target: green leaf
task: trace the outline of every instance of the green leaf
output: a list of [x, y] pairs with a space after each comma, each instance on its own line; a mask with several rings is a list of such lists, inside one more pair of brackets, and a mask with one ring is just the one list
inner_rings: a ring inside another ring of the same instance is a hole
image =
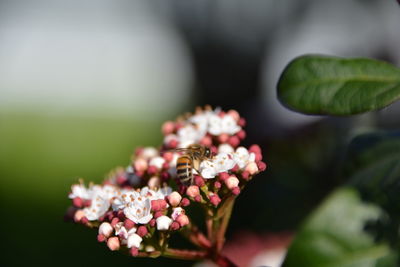
[[378, 266], [390, 260], [391, 250], [385, 243], [375, 243], [373, 237], [367, 233], [364, 229], [366, 222], [375, 221], [383, 214], [377, 206], [363, 203], [359, 198], [357, 192], [349, 188], [343, 188], [336, 191], [327, 198], [323, 203], [306, 221], [298, 233], [289, 250], [283, 266], [290, 267], [351, 267], [359, 267]]
[[352, 59], [314, 55], [307, 55], [296, 58], [288, 64], [281, 76], [278, 85], [278, 97], [282, 104], [295, 111], [308, 114], [325, 115], [350, 115], [380, 109], [392, 103], [400, 98], [400, 69], [393, 66], [387, 63], [371, 59], [358, 58]]

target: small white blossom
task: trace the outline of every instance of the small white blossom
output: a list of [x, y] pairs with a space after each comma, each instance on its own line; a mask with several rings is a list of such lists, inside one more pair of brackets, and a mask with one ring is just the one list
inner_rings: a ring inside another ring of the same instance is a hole
[[86, 187], [82, 184], [74, 184], [73, 186], [72, 184], [71, 191], [73, 191], [69, 194], [69, 198], [72, 199], [78, 197], [84, 199], [89, 199], [90, 197], [89, 193]]
[[149, 163], [149, 166], [154, 166], [158, 169], [161, 169], [165, 161], [166, 160], [162, 157], [157, 156], [157, 157], [152, 158]]
[[135, 234], [137, 229], [136, 227], [133, 227], [129, 230], [128, 230], [124, 227], [124, 223], [122, 222], [120, 222], [115, 225], [115, 235], [119, 236], [123, 242], [124, 243], [126, 243], [126, 241], [129, 237], [131, 235]]
[[253, 153], [249, 153], [247, 149], [243, 147], [238, 147], [235, 153], [233, 153], [233, 157], [236, 163], [242, 169], [250, 162], [254, 162], [255, 160], [255, 154]]
[[148, 198], [144, 198], [139, 197], [139, 198], [132, 202], [126, 207], [123, 210], [126, 217], [131, 220], [137, 224], [145, 224], [149, 222], [152, 218], [153, 216], [151, 213], [151, 200]]
[[180, 207], [176, 207], [175, 209], [174, 207], [172, 214], [171, 213], [171, 217], [173, 220], [177, 220], [176, 219], [180, 214], [184, 214], [184, 210]]
[[225, 133], [231, 135], [235, 134], [241, 130], [241, 128], [237, 123], [233, 117], [229, 115], [226, 115], [221, 118], [220, 116], [215, 115], [210, 117], [209, 124], [209, 132], [213, 135], [219, 135]]
[[179, 139], [179, 147], [184, 148], [192, 144], [196, 143], [200, 142], [199, 141], [204, 135], [196, 129], [193, 125], [189, 124], [188, 124], [178, 130], [177, 135]]
[[122, 209], [123, 209], [129, 205], [129, 204], [134, 202], [140, 195], [139, 193], [133, 190], [123, 190], [120, 195], [117, 196], [112, 199], [112, 207], [114, 211], [116, 211]]
[[88, 220], [91, 221], [97, 220], [106, 213], [110, 206], [110, 201], [106, 196], [101, 193], [97, 193], [91, 200], [91, 206], [84, 209], [83, 210], [84, 213]]
[[104, 235], [105, 237], [109, 237], [114, 230], [110, 223], [107, 222], [103, 222], [99, 227], [98, 233], [101, 235]]
[[157, 226], [157, 230], [161, 230], [160, 231], [164, 230], [168, 230], [170, 226], [172, 223], [172, 219], [164, 215], [159, 217], [156, 220]]
[[139, 248], [141, 244], [142, 240], [142, 237], [141, 237], [135, 233], [132, 234], [131, 233], [127, 239], [127, 247], [129, 248], [134, 247]]
[[158, 156], [159, 154], [157, 149], [153, 147], [146, 147], [144, 148], [143, 149], [141, 153], [140, 156], [141, 157], [145, 159], [148, 159]]
[[234, 152], [234, 148], [231, 145], [227, 144], [223, 144], [219, 145], [218, 149], [218, 153], [223, 153], [230, 154]]
[[210, 178], [214, 178], [217, 174], [221, 172], [225, 172], [231, 169], [235, 166], [236, 162], [234, 161], [232, 156], [231, 154], [223, 153], [219, 153], [214, 157], [210, 160], [204, 160], [200, 165], [200, 172], [203, 178], [209, 179]]

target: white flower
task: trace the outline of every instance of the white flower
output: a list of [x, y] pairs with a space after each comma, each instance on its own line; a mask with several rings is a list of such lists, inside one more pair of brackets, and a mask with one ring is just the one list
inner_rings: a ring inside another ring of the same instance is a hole
[[123, 209], [126, 207], [131, 203], [137, 199], [140, 195], [139, 193], [133, 190], [123, 190], [120, 195], [112, 199], [112, 207], [114, 211], [121, 210], [119, 209]]
[[130, 234], [127, 240], [127, 247], [129, 248], [134, 247], [139, 248], [141, 244], [142, 240], [142, 237], [141, 237], [135, 233], [131, 234]]
[[150, 198], [145, 198], [139, 197], [132, 202], [127, 205], [123, 210], [126, 217], [131, 220], [137, 224], [145, 224], [149, 222], [152, 218], [153, 216], [150, 211], [151, 211], [151, 202]]
[[188, 124], [178, 130], [177, 134], [179, 139], [179, 147], [184, 148], [192, 144], [197, 143], [200, 141], [200, 140], [204, 135], [197, 130], [193, 125], [189, 124]]
[[198, 114], [196, 114], [188, 119], [188, 121], [196, 125], [198, 130], [199, 134], [203, 136], [206, 135], [207, 131], [208, 131], [209, 123], [211, 117], [216, 115], [221, 110], [216, 110], [214, 111], [205, 111]]
[[249, 162], [254, 162], [255, 160], [255, 154], [253, 153], [249, 153], [247, 149], [243, 147], [238, 147], [235, 153], [233, 153], [233, 157], [236, 163], [241, 169], [245, 167]]
[[220, 116], [215, 115], [210, 117], [209, 122], [209, 129], [208, 131], [213, 135], [219, 135], [225, 133], [231, 135], [235, 134], [241, 130], [241, 128], [237, 123], [233, 117], [229, 115], [226, 115], [221, 118]]
[[124, 227], [124, 223], [122, 222], [120, 222], [115, 225], [115, 235], [119, 236], [122, 239], [128, 239], [129, 236], [135, 233], [137, 229], [136, 227], [132, 227], [129, 231]]
[[172, 214], [171, 213], [171, 217], [173, 220], [177, 220], [176, 219], [179, 215], [183, 213], [184, 215], [184, 210], [180, 207], [176, 207], [175, 209], [174, 207]]
[[227, 144], [223, 144], [219, 145], [218, 149], [218, 153], [224, 153], [229, 154], [234, 152], [234, 148], [231, 145]]
[[225, 172], [231, 169], [235, 166], [236, 162], [234, 161], [232, 156], [231, 154], [223, 153], [219, 153], [214, 157], [210, 160], [204, 160], [200, 165], [200, 172], [203, 178], [209, 179], [210, 178], [214, 178], [217, 174], [221, 172]]
[[73, 186], [72, 184], [71, 191], [73, 191], [69, 194], [69, 198], [72, 199], [78, 197], [84, 199], [88, 199], [90, 198], [89, 193], [85, 186], [82, 184], [74, 184]]
[[83, 210], [84, 213], [88, 220], [91, 221], [97, 220], [106, 213], [110, 206], [110, 200], [101, 193], [97, 193], [92, 199], [91, 204], [91, 206], [84, 209]]
[[99, 227], [98, 232], [100, 235], [104, 235], [105, 237], [109, 237], [114, 230], [110, 223], [106, 222], [103, 222]]
[[140, 157], [145, 158], [143, 159], [148, 159], [158, 156], [159, 154], [157, 149], [153, 147], [145, 147], [142, 151], [140, 155]]
[[157, 156], [157, 157], [152, 158], [149, 163], [149, 166], [154, 166], [158, 169], [161, 169], [165, 161], [166, 160], [162, 157]]
[[161, 230], [160, 231], [164, 230], [168, 230], [170, 226], [172, 223], [172, 219], [167, 216], [164, 215], [159, 217], [156, 220], [157, 226], [157, 230]]

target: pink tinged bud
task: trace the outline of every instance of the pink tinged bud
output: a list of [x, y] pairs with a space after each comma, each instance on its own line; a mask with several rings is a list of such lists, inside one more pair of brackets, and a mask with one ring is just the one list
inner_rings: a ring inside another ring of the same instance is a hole
[[240, 188], [238, 187], [236, 187], [232, 189], [232, 193], [235, 195], [239, 195], [240, 193]]
[[120, 219], [118, 220], [123, 221], [127, 218], [126, 217], [123, 210], [118, 210], [116, 216]]
[[139, 235], [141, 237], [145, 237], [143, 236], [147, 235], [148, 232], [147, 227], [142, 225], [142, 226], [139, 227], [136, 232], [138, 236]]
[[215, 194], [210, 196], [210, 201], [214, 206], [218, 206], [221, 201], [220, 197], [217, 195]]
[[125, 219], [124, 222], [124, 227], [128, 230], [132, 229], [135, 225], [135, 224], [132, 220], [128, 219]]
[[134, 247], [130, 248], [130, 251], [129, 251], [132, 256], [134, 257], [138, 256], [139, 252], [138, 248]]
[[156, 211], [158, 211], [163, 210], [167, 208], [167, 202], [163, 199], [159, 199], [155, 200], [152, 200], [151, 203], [151, 210]]
[[195, 197], [199, 195], [200, 194], [199, 187], [196, 185], [192, 185], [188, 187], [186, 191], [186, 194], [189, 196], [194, 198]]
[[157, 173], [158, 170], [157, 167], [153, 166], [149, 166], [147, 170], [147, 172], [149, 175], [153, 175]]
[[97, 241], [100, 242], [100, 243], [105, 241], [106, 239], [106, 237], [104, 235], [100, 234], [97, 236]]
[[235, 165], [231, 170], [231, 172], [237, 172], [240, 168], [236, 163]]
[[118, 238], [119, 237], [112, 237], [107, 240], [107, 245], [110, 250], [113, 251], [119, 250], [120, 246], [120, 242]]
[[171, 205], [171, 206], [175, 207], [179, 205], [182, 199], [182, 196], [177, 192], [176, 191], [172, 192], [168, 197], [168, 200]]
[[164, 162], [162, 166], [162, 169], [166, 170], [170, 168], [168, 167], [170, 167], [168, 162]]
[[218, 150], [219, 149], [215, 146], [211, 146], [210, 148], [210, 152], [211, 151], [213, 155], [217, 154]]
[[225, 116], [226, 112], [222, 111], [221, 110], [218, 114], [219, 117], [223, 118]]
[[164, 214], [162, 213], [164, 212], [158, 211], [154, 213], [153, 217], [157, 219], [159, 217], [163, 216]]
[[89, 221], [87, 217], [85, 216], [81, 218], [80, 222], [83, 224], [87, 224]]
[[174, 221], [174, 223], [173, 221], [170, 227], [171, 230], [175, 231], [179, 229], [180, 228], [180, 224], [179, 223]]
[[174, 157], [174, 154], [171, 152], [166, 152], [163, 154], [163, 158], [168, 162], [172, 161]]
[[202, 201], [202, 197], [199, 195], [198, 195], [194, 197], [194, 200], [197, 202], [201, 202]]
[[240, 130], [236, 135], [238, 138], [243, 140], [243, 138], [244, 140], [246, 136], [246, 132], [244, 130]]
[[141, 158], [137, 159], [136, 160], [134, 163], [134, 167], [136, 172], [142, 172], [146, 171], [146, 170], [148, 166], [148, 164], [146, 160]]
[[221, 172], [223, 173], [219, 173], [219, 180], [224, 181], [229, 178], [230, 175], [226, 172]]
[[116, 180], [116, 181], [118, 185], [122, 185], [126, 183], [127, 182], [127, 178], [123, 176], [118, 176]]
[[135, 233], [131, 233], [133, 234], [130, 234], [127, 240], [127, 247], [129, 248], [136, 247], [134, 248], [139, 248], [142, 241], [142, 237]]
[[201, 187], [205, 185], [205, 183], [204, 179], [200, 176], [196, 175], [194, 178], [194, 180], [195, 184], [199, 187]]
[[107, 238], [112, 234], [114, 230], [113, 226], [109, 223], [108, 222], [104, 222], [99, 226], [98, 233], [100, 235], [102, 235]]
[[261, 161], [257, 162], [257, 165], [260, 171], [264, 171], [267, 167], [266, 163]]
[[83, 203], [84, 201], [79, 197], [75, 197], [73, 200], [73, 204], [74, 206], [79, 208], [83, 207]]
[[206, 136], [204, 137], [200, 140], [200, 144], [208, 147], [212, 145], [212, 138], [210, 136]]
[[242, 174], [242, 178], [247, 181], [250, 179], [250, 173], [248, 171], [244, 171]]
[[156, 219], [151, 219], [149, 223], [150, 226], [153, 227], [156, 225]]
[[169, 121], [165, 122], [162, 126], [162, 132], [164, 135], [168, 135], [174, 132], [175, 127], [175, 123], [171, 121]]
[[225, 133], [218, 136], [218, 141], [221, 143], [226, 143], [228, 141], [229, 137], [229, 135]]
[[164, 230], [168, 230], [170, 226], [172, 223], [172, 219], [164, 215], [159, 217], [156, 220], [157, 226], [157, 230], [163, 231]]
[[137, 149], [136, 147], [135, 154], [137, 157], [138, 155], [139, 157], [140, 153], [141, 155], [144, 149], [143, 147], [138, 147]]
[[184, 226], [189, 224], [189, 219], [187, 215], [183, 214], [182, 214], [178, 216], [176, 220], [182, 228], [183, 226], [184, 228]]
[[255, 161], [257, 162], [262, 160], [262, 154], [258, 153], [255, 153]]
[[228, 188], [232, 190], [234, 188], [238, 186], [239, 182], [239, 180], [234, 176], [230, 176], [229, 178], [225, 180], [225, 183]]
[[232, 137], [229, 137], [228, 143], [233, 147], [237, 147], [240, 143], [240, 141], [239, 137], [235, 136], [230, 136]]
[[155, 188], [155, 187], [159, 188], [160, 186], [160, 178], [156, 176], [154, 176], [150, 178], [148, 182], [148, 187], [151, 188]]
[[261, 149], [259, 145], [255, 144], [254, 144], [252, 145], [251, 145], [249, 149], [248, 148], [249, 153], [261, 154]]
[[92, 202], [90, 199], [88, 200], [84, 200], [83, 205], [85, 207], [90, 207]]
[[234, 120], [238, 122], [240, 120], [240, 116], [238, 112], [235, 110], [229, 110], [227, 113], [227, 115], [231, 116]]
[[238, 125], [242, 127], [244, 127], [246, 124], [246, 120], [244, 118], [240, 118], [238, 122]]
[[170, 178], [170, 174], [167, 172], [165, 171], [161, 173], [161, 180], [164, 182], [168, 181]]
[[115, 227], [116, 224], [120, 222], [119, 218], [115, 217], [114, 217], [111, 222], [111, 226], [114, 227]]
[[183, 198], [180, 204], [181, 204], [181, 206], [185, 207], [190, 205], [190, 200], [187, 198]]
[[221, 187], [221, 183], [217, 181], [215, 183], [214, 181], [214, 186], [216, 189], [220, 189]]
[[114, 213], [110, 211], [111, 212], [107, 212], [106, 215], [106, 216], [109, 221], [113, 221], [112, 220], [114, 217]]
[[174, 140], [169, 141], [168, 143], [168, 147], [172, 149], [177, 147], [178, 143], [178, 141], [173, 139]]
[[253, 175], [258, 172], [258, 167], [256, 163], [254, 162], [249, 162], [245, 168], [245, 171], [248, 171], [250, 175]]

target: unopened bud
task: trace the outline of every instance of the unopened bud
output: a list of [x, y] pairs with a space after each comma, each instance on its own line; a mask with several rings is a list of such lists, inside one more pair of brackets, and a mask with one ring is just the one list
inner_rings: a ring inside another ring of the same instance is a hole
[[242, 178], [247, 181], [248, 180], [250, 179], [250, 173], [248, 171], [244, 171], [242, 174]]
[[231, 116], [237, 123], [240, 119], [240, 116], [238, 112], [235, 110], [229, 110], [227, 113], [227, 115]]
[[232, 190], [234, 188], [238, 186], [239, 182], [239, 180], [234, 176], [230, 176], [229, 178], [225, 180], [225, 183], [228, 188]]
[[228, 178], [229, 178], [229, 174], [226, 172], [221, 172], [223, 173], [219, 173], [219, 180], [224, 181]]
[[196, 175], [194, 178], [194, 181], [197, 186], [201, 187], [205, 185], [205, 183], [204, 179], [200, 176]]
[[232, 193], [235, 195], [239, 195], [240, 193], [240, 188], [238, 187], [236, 187], [232, 189]]
[[195, 185], [192, 185], [188, 187], [186, 191], [186, 194], [189, 196], [194, 198], [195, 197], [199, 195], [200, 194], [199, 187]]
[[170, 134], [174, 132], [175, 127], [175, 123], [171, 121], [169, 121], [165, 122], [162, 126], [162, 132], [165, 136]]
[[118, 238], [119, 237], [112, 237], [107, 240], [107, 245], [110, 250], [114, 251], [119, 250], [120, 246], [120, 242]]
[[79, 208], [83, 207], [83, 203], [84, 201], [79, 197], [75, 197], [73, 200], [73, 204], [74, 206]]
[[228, 141], [229, 137], [229, 135], [225, 133], [222, 134], [218, 136], [218, 141], [221, 143], [226, 143]]
[[168, 195], [170, 196], [166, 197], [168, 198], [168, 202], [174, 207], [178, 206], [182, 199], [182, 196], [177, 192], [175, 191]]
[[190, 205], [190, 200], [186, 198], [183, 198], [180, 204], [181, 204], [181, 206], [185, 207]]
[[170, 226], [172, 223], [172, 219], [167, 216], [163, 215], [164, 216], [161, 216], [156, 219], [157, 225], [157, 230], [161, 230], [160, 231], [164, 230], [168, 230]]
[[109, 223], [107, 222], [103, 222], [99, 227], [98, 234], [101, 235], [102, 235], [108, 238], [113, 232], [114, 230], [113, 226]]
[[179, 224], [182, 227], [188, 224], [189, 224], [189, 219], [187, 215], [183, 214], [179, 215], [176, 219], [176, 220]]
[[139, 248], [142, 241], [142, 237], [135, 233], [131, 233], [133, 234], [130, 234], [127, 240], [127, 247], [130, 248], [134, 247]]
[[128, 230], [132, 229], [135, 225], [135, 224], [132, 220], [128, 219], [125, 219], [124, 222], [124, 227]]
[[246, 132], [243, 130], [241, 130], [236, 134], [238, 138], [243, 140], [246, 136]]
[[249, 162], [245, 168], [245, 171], [248, 171], [250, 175], [253, 175], [258, 172], [258, 167], [256, 163], [254, 162]]
[[160, 186], [160, 178], [156, 176], [154, 176], [150, 178], [148, 182], [148, 187], [151, 188], [159, 188]]
[[221, 201], [220, 197], [216, 194], [214, 194], [210, 196], [210, 201], [214, 206], [218, 206], [218, 205]]
[[194, 197], [194, 200], [197, 202], [201, 202], [202, 200], [202, 199], [201, 195], [198, 195]]
[[239, 137], [235, 136], [231, 136], [230, 138], [229, 136], [228, 142], [232, 147], [236, 147], [240, 144], [240, 140]]
[[260, 161], [256, 163], [258, 164], [257, 165], [260, 171], [264, 171], [267, 167], [266, 163], [265, 163], [261, 161]]
[[84, 216], [85, 218], [85, 212], [84, 214], [83, 210], [77, 210], [74, 215], [74, 220], [75, 222], [79, 222], [81, 221]]
[[145, 237], [143, 236], [147, 235], [148, 232], [147, 227], [142, 225], [142, 226], [139, 227], [136, 232], [140, 237]]
[[134, 247], [132, 247], [132, 249], [131, 247], [129, 251], [130, 253], [133, 257], [134, 257], [138, 256], [139, 252], [138, 248]]
[[142, 158], [139, 158], [135, 160], [134, 165], [135, 171], [139, 172], [143, 172], [147, 170], [148, 165], [146, 160]]
[[171, 223], [170, 229], [174, 231], [178, 230], [180, 228], [180, 224], [179, 223], [174, 221], [174, 222]]
[[100, 233], [97, 237], [98, 242], [104, 242], [106, 239], [107, 238], [103, 235], [101, 234]]

